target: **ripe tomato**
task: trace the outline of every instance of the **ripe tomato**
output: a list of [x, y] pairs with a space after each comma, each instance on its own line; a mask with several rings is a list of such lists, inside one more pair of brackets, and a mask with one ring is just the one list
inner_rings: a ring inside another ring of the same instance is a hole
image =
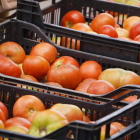
[[96, 81], [96, 79], [90, 78], [83, 80], [78, 86], [75, 90], [77, 91], [84, 92], [86, 93], [88, 88], [92, 83]]
[[47, 78], [48, 82], [54, 82], [58, 83], [64, 87], [65, 88], [71, 89], [75, 89], [79, 84], [82, 80], [82, 76], [80, 72], [80, 69], [73, 65], [61, 65], [54, 67], [50, 68], [49, 72], [48, 70]]
[[15, 103], [13, 107], [13, 117], [21, 117], [26, 118], [32, 113], [37, 111], [41, 111], [45, 110], [45, 107], [41, 100], [35, 96], [31, 95], [25, 95], [21, 97], [15, 102]]
[[8, 111], [7, 106], [6, 108], [5, 104], [0, 101], [0, 108], [3, 112], [7, 120], [8, 118], [8, 113], [9, 115]]
[[27, 119], [20, 117], [13, 117], [15, 118], [11, 118], [5, 121], [4, 126], [5, 124], [5, 128], [13, 126], [23, 126], [29, 129], [31, 124]]
[[23, 75], [19, 78], [31, 81], [38, 82], [38, 80], [34, 77], [30, 75]]
[[132, 40], [133, 39], [139, 35], [140, 35], [140, 22], [138, 22], [134, 24], [131, 28], [129, 32], [129, 36]]
[[54, 46], [49, 43], [41, 42], [43, 43], [38, 44], [32, 48], [31, 52], [30, 53], [31, 56], [40, 56], [47, 60], [50, 64], [57, 58], [57, 50]]
[[6, 120], [6, 118], [4, 112], [0, 109], [0, 120], [2, 120], [3, 124]]
[[84, 113], [83, 117], [83, 121], [86, 122], [90, 122], [91, 121]]
[[80, 108], [75, 105], [67, 104], [62, 104], [58, 103], [60, 104], [56, 104], [51, 107], [51, 109], [56, 110], [63, 114], [65, 116], [69, 123], [70, 122], [71, 122], [75, 120], [81, 120], [82, 122], [83, 118], [83, 113]]
[[92, 29], [94, 31], [98, 33], [99, 33], [99, 28], [104, 25], [110, 25], [114, 27], [115, 25], [115, 20], [113, 16], [107, 13], [102, 13], [100, 14], [93, 19], [90, 25], [90, 26]]
[[73, 39], [64, 37], [62, 37], [62, 46], [68, 48], [76, 50], [80, 50], [80, 40]]
[[0, 45], [0, 54], [2, 54], [6, 56], [11, 59], [14, 63], [18, 64], [22, 63], [26, 56], [24, 49], [18, 44], [14, 42], [8, 41], [10, 42], [6, 42]]
[[81, 15], [83, 14], [78, 11], [74, 10], [72, 11], [70, 11], [66, 13], [63, 17], [61, 21], [61, 26], [67, 27], [70, 28], [75, 24], [78, 23], [85, 23], [85, 20], [83, 15]]
[[23, 69], [23, 73], [24, 71], [25, 75], [31, 75], [36, 78], [38, 79], [42, 79], [47, 73], [50, 67], [50, 65], [47, 60], [46, 61], [43, 57], [37, 56], [27, 56], [23, 62], [22, 67]]
[[140, 42], [140, 35], [137, 36], [132, 40]]
[[27, 119], [31, 124], [34, 118], [39, 112], [39, 111], [35, 112], [34, 112], [27, 117]]
[[80, 71], [82, 75], [83, 80], [89, 78], [98, 79], [98, 78], [102, 71], [102, 66], [101, 68], [100, 64], [95, 61], [87, 61], [83, 63], [80, 67]]
[[70, 56], [62, 56], [58, 58], [53, 62], [54, 63], [50, 66], [52, 67], [56, 66], [54, 67], [61, 65], [67, 65], [65, 64], [69, 65], [70, 64], [75, 66], [79, 68], [79, 62], [78, 64], [77, 60]]
[[117, 32], [116, 32], [115, 28], [110, 25], [103, 25], [103, 26], [99, 28], [99, 34], [104, 34], [114, 38], [117, 38], [118, 36]]
[[108, 93], [114, 90], [115, 90], [115, 88], [112, 84], [107, 81], [103, 80], [98, 80], [94, 82], [88, 87], [87, 92], [88, 93], [98, 95], [103, 95]]
[[93, 31], [87, 24], [83, 23], [76, 23], [78, 24], [74, 24], [71, 28], [71, 29], [78, 30], [84, 32]]
[[19, 78], [21, 75], [21, 70], [19, 66], [7, 57], [4, 57], [0, 59], [0, 73], [10, 76]]
[[[111, 136], [116, 133], [120, 131], [119, 130], [116, 126], [112, 125], [110, 125], [110, 136]], [[106, 125], [105, 125], [101, 127], [101, 135], [100, 140], [104, 140], [105, 139], [106, 129]]]
[[136, 16], [131, 16], [129, 17], [125, 20], [123, 24], [123, 28], [129, 31], [134, 24], [138, 22], [140, 22], [140, 17]]

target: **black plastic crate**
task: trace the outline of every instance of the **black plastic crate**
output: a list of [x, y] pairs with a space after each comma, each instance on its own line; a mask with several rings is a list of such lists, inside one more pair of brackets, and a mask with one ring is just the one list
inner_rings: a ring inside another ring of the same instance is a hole
[[[107, 127], [106, 132], [106, 138], [109, 140], [124, 140], [124, 136], [125, 137], [129, 135], [130, 136], [125, 139], [130, 140], [137, 140], [140, 138], [139, 134], [140, 116], [139, 117], [140, 109], [140, 99], [133, 103], [129, 104], [128, 104], [124, 102], [119, 102], [122, 100], [120, 98], [106, 102], [108, 103], [99, 100], [101, 99], [92, 100], [89, 102], [81, 100], [77, 100], [70, 97], [66, 97], [58, 96], [52, 94], [48, 94], [41, 92], [22, 88], [10, 85], [0, 83], [0, 101], [1, 101], [7, 106], [9, 113], [9, 117], [12, 117], [12, 112], [13, 106], [16, 100], [20, 97], [24, 95], [33, 95], [37, 97], [42, 100], [42, 101], [46, 107], [46, 109], [49, 109], [52, 105], [57, 103], [70, 104], [74, 104], [78, 106], [86, 115], [90, 115], [90, 118], [92, 121], [93, 115], [96, 115], [96, 120], [97, 120], [95, 124], [91, 124], [79, 121], [74, 121], [63, 127], [44, 137], [38, 138], [31, 136], [12, 132], [0, 129], [0, 137], [14, 139], [30, 139], [34, 140], [38, 139], [43, 140], [47, 139], [52, 140], [50, 139], [57, 140], [90, 140], [95, 139], [99, 140], [100, 138], [100, 134], [101, 128], [104, 124]], [[125, 129], [121, 131], [110, 137], [109, 133], [110, 129], [110, 123], [115, 121], [119, 121], [117, 122], [125, 123], [126, 127]], [[139, 94], [140, 96], [140, 90], [136, 89], [135, 89], [130, 92], [126, 95], [132, 95]], [[100, 104], [96, 104], [98, 103], [100, 102]]]
[[[52, 37], [60, 37], [61, 41], [60, 45], [62, 45], [62, 37], [70, 38], [71, 40], [74, 39], [77, 41], [80, 40], [80, 50], [82, 51], [101, 55], [130, 61], [137, 62], [139, 61], [140, 45], [138, 42], [133, 42], [107, 37], [81, 32], [59, 26], [62, 18], [64, 14], [71, 10], [77, 10], [83, 13], [89, 25], [90, 22], [97, 13], [101, 13], [106, 11], [106, 10], [110, 12], [113, 11], [115, 16], [115, 12], [119, 13], [118, 14], [118, 20], [119, 22], [120, 14], [124, 15], [127, 14], [129, 18], [129, 16], [140, 16], [140, 8], [138, 7], [123, 4], [115, 3], [110, 2], [102, 0], [60, 0], [59, 2], [55, 2], [55, 0], [52, 0], [52, 5], [43, 9], [41, 12], [38, 2], [33, 2], [26, 0], [18, 0], [17, 13], [17, 18], [25, 21], [30, 22], [38, 26], [45, 31], [46, 35], [52, 39]], [[75, 49], [77, 49], [76, 46], [77, 46], [75, 43]], [[71, 43], [70, 45], [70, 50], [71, 48]], [[123, 19], [122, 22], [124, 21]]]
[[[96, 61], [102, 66], [103, 70], [107, 69], [108, 68], [122, 68], [126, 70], [130, 70], [140, 75], [140, 64], [138, 63], [130, 62], [122, 60], [111, 58], [99, 55], [92, 54], [80, 51], [69, 49], [63, 47], [63, 48], [57, 45], [47, 38], [43, 32], [36, 26], [32, 24], [25, 22], [17, 20], [9, 20], [4, 23], [0, 24], [0, 44], [7, 41], [13, 41], [21, 45], [25, 51], [27, 55], [29, 54], [32, 47], [39, 43], [37, 40], [40, 39], [44, 41], [44, 42], [48, 42], [54, 45], [56, 48], [59, 54], [58, 57], [62, 56], [64, 55], [73, 57], [78, 61], [80, 65], [84, 62], [89, 60], [93, 60]], [[0, 75], [0, 81], [5, 82], [3, 83], [8, 83], [15, 84], [13, 83], [20, 84], [24, 84], [28, 86], [30, 83], [31, 82], [27, 81], [12, 77], [1, 74]], [[75, 91], [63, 88], [64, 89], [60, 89], [60, 93], [63, 92], [67, 91], [73, 93], [79, 93]], [[39, 83], [37, 85], [43, 85], [45, 84]], [[104, 95], [104, 97], [107, 97], [107, 95]], [[115, 96], [113, 93], [112, 96], [114, 95]]]
[[[132, 134], [129, 140], [136, 139], [136, 140], [140, 137], [138, 132], [139, 120], [139, 104], [139, 100], [127, 106], [126, 107], [127, 103], [122, 101], [125, 98], [132, 95], [137, 95], [140, 99], [140, 95], [139, 91], [140, 87], [135, 85], [131, 85], [125, 86], [115, 90], [114, 91], [103, 96], [98, 97], [90, 94], [77, 92], [73, 90], [62, 88], [55, 87], [43, 84], [24, 80], [0, 74], [0, 82], [4, 83], [0, 85], [0, 101], [4, 102], [8, 108], [11, 117], [12, 108], [15, 101], [15, 99], [17, 93], [19, 96], [27, 94], [34, 95], [40, 98], [43, 102], [47, 101], [47, 107], [50, 108], [51, 103], [63, 103], [74, 104], [80, 107], [84, 111], [86, 115], [90, 115], [91, 121], [94, 115], [96, 120], [101, 119], [94, 125], [88, 124], [80, 122], [74, 122], [62, 128], [42, 139], [50, 138], [55, 139], [60, 139], [60, 140], [64, 139], [68, 140], [73, 138], [72, 137], [66, 138], [66, 134], [71, 130], [75, 140], [83, 140], [87, 139], [91, 140], [93, 138], [98, 139], [100, 134], [100, 127], [105, 124], [109, 124], [108, 125], [108, 129], [109, 127], [110, 122], [115, 121], [119, 121], [128, 125], [129, 125], [126, 129], [111, 137], [110, 139], [123, 139], [124, 136]], [[27, 55], [29, 54], [32, 47], [40, 42], [36, 41], [39, 39], [52, 44], [57, 48], [59, 55], [58, 57], [63, 55], [67, 55], [76, 58], [79, 64], [87, 60], [94, 60], [100, 63], [104, 69], [112, 67], [118, 67], [131, 70], [140, 75], [140, 64], [111, 58], [107, 57], [69, 49], [61, 47], [55, 44], [47, 38], [43, 32], [39, 28], [32, 24], [25, 22], [17, 20], [9, 20], [4, 23], [0, 24], [0, 44], [7, 41], [13, 41], [19, 43], [24, 49]], [[28, 136], [2, 130], [0, 132], [0, 136], [7, 137], [14, 139], [18, 138], [19, 139], [33, 139], [33, 137]], [[132, 91], [121, 96], [116, 99], [112, 100], [106, 98], [110, 98], [126, 90], [130, 90]], [[49, 94], [51, 92], [62, 94], [65, 94], [65, 97]], [[19, 87], [16, 87], [17, 85], [26, 86], [27, 89]], [[41, 88], [44, 92], [38, 92]], [[108, 133], [105, 138], [109, 138]], [[107, 118], [99, 119], [104, 116]], [[113, 115], [107, 115], [113, 112]], [[9, 96], [8, 101], [7, 100], [7, 95]], [[97, 113], [95, 115], [94, 109]], [[120, 107], [124, 107], [121, 110]], [[118, 110], [118, 112], [114, 112], [114, 111]], [[133, 122], [130, 126], [129, 124], [132, 122]], [[110, 131], [107, 129], [107, 133]], [[81, 98], [82, 100], [77, 99]], [[86, 101], [82, 101], [85, 99]]]

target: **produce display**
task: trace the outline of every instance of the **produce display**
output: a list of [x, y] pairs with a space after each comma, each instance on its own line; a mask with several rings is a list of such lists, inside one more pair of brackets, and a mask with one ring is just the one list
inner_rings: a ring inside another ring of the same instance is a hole
[[[76, 127], [82, 128], [85, 135], [89, 133], [91, 128], [94, 129], [95, 133], [99, 129], [97, 136], [100, 136], [99, 140], [103, 140], [110, 136], [111, 136], [118, 132], [122, 135], [123, 130], [133, 122], [137, 121], [137, 111], [138, 107], [135, 106], [135, 110], [131, 111], [126, 109], [124, 112], [123, 108], [130, 102], [134, 102], [132, 106], [136, 103], [139, 96], [137, 93], [132, 96], [126, 96], [122, 100], [127, 102], [121, 102], [120, 96], [121, 96], [127, 93], [132, 89], [119, 89], [125, 92], [119, 92], [118, 95], [113, 91], [123, 86], [132, 84], [136, 85], [140, 85], [140, 77], [137, 71], [121, 66], [123, 64], [108, 66], [103, 66], [105, 63], [98, 60], [90, 60], [89, 57], [83, 59], [65, 55], [61, 49], [66, 49], [62, 47], [80, 50], [80, 44], [85, 42], [80, 42], [80, 38], [76, 39], [72, 39], [66, 35], [53, 34], [53, 32], [45, 32], [44, 38], [46, 34], [56, 44], [62, 46], [59, 52], [58, 48], [47, 42], [42, 41], [42, 37], [43, 33], [39, 35], [35, 32], [25, 27], [22, 27], [22, 33], [26, 43], [22, 43], [13, 38], [8, 41], [4, 38], [7, 34], [7, 29], [3, 29], [4, 34], [2, 40], [2, 44], [0, 44], [0, 73], [9, 76], [17, 78], [35, 82], [39, 85], [50, 85], [59, 88], [58, 92], [48, 89], [33, 87], [29, 85], [10, 83], [1, 80], [2, 85], [6, 82], [7, 88], [11, 86], [12, 90], [6, 91], [2, 90], [2, 95], [0, 99], [0, 129], [7, 130], [11, 133], [14, 132], [25, 134], [28, 136], [41, 137], [49, 134], [60, 128], [67, 126], [75, 121], [77, 121]], [[97, 12], [94, 17], [94, 13], [88, 17], [86, 17], [86, 10], [94, 10], [90, 7], [86, 7], [82, 15], [80, 11], [73, 10], [66, 13], [59, 22], [61, 26], [75, 30], [85, 32], [90, 36], [89, 34], [95, 34], [95, 36], [103, 36], [106, 38], [115, 38], [115, 40], [124, 40], [130, 42], [140, 42], [140, 17], [136, 16], [129, 16], [129, 14], [124, 14], [124, 15], [108, 10], [104, 10], [105, 13], [101, 12]], [[140, 2], [137, 0], [104, 0], [106, 1], [115, 2], [140, 7]], [[111, 99], [104, 97], [110, 92], [115, 94]], [[121, 139], [131, 139], [128, 133], [126, 132]], [[114, 117], [115, 112], [109, 116], [109, 113], [121, 109], [120, 113]], [[109, 121], [104, 121], [101, 117], [109, 117], [113, 120]], [[96, 124], [89, 128], [87, 128], [87, 124]], [[74, 97], [67, 91], [74, 92]], [[65, 87], [66, 93], [60, 91]], [[61, 99], [67, 99], [62, 104]], [[76, 134], [77, 139], [80, 139], [79, 134]], [[7, 139], [0, 136], [0, 140]], [[27, 95], [22, 93], [22, 91], [26, 91]], [[89, 106], [94, 104], [96, 108]], [[12, 105], [8, 103], [11, 99]], [[68, 50], [73, 52], [77, 52], [79, 51]], [[14, 92], [15, 97], [10, 93]], [[36, 45], [31, 45], [33, 41]], [[75, 139], [71, 135], [70, 139]], [[81, 133], [81, 130], [75, 133]], [[82, 59], [78, 63], [78, 59]], [[107, 133], [106, 129], [110, 130]], [[139, 63], [140, 61], [140, 54], [139, 56]], [[109, 63], [104, 65], [110, 65]], [[54, 100], [50, 99], [54, 97]], [[102, 105], [106, 107], [104, 109]], [[86, 125], [83, 128], [82, 125]], [[87, 23], [87, 18], [89, 18]]]
[[[6, 106], [1, 102], [0, 103], [0, 116], [2, 116], [1, 114], [3, 113], [4, 120], [0, 118], [0, 129], [4, 129], [10, 131], [20, 133], [34, 136], [39, 137], [44, 136], [68, 124], [73, 121], [77, 120], [86, 122], [87, 123], [96, 123], [95, 121], [91, 121], [82, 111], [78, 106], [70, 104], [64, 104], [58, 103], [54, 105], [50, 108], [49, 109], [45, 109], [45, 107], [43, 103], [40, 99], [35, 96], [31, 95], [25, 95], [21, 97], [14, 103], [13, 110], [13, 117], [9, 118], [8, 115], [8, 110]], [[112, 122], [110, 127], [110, 135], [112, 135], [120, 131], [125, 128], [125, 126], [118, 122]], [[105, 137], [105, 131], [106, 127], [105, 125], [101, 127], [101, 133], [100, 140], [103, 140]]]
[[[20, 64], [16, 64], [9, 56], [14, 52], [18, 51], [18, 49], [15, 49], [11, 50], [8, 56], [3, 53], [1, 53], [0, 64], [0, 73], [10, 76], [11, 76], [31, 81], [38, 82], [49, 85], [55, 86], [61, 88], [65, 88], [70, 89], [95, 95], [104, 95], [120, 87], [131, 84], [140, 85], [140, 76], [134, 72], [132, 71], [125, 70], [120, 68], [108, 68], [105, 70], [103, 70], [100, 64], [95, 61], [91, 60], [87, 61], [84, 62], [80, 65], [77, 60], [70, 56], [62, 56], [57, 58], [58, 53], [55, 47], [52, 45], [48, 43], [43, 42], [38, 44], [32, 48], [30, 54], [26, 56]], [[0, 50], [5, 47], [6, 48], [10, 50], [10, 45], [13, 46], [14, 42], [6, 42], [0, 45]], [[130, 102], [137, 100], [137, 96], [131, 96], [123, 100]], [[127, 93], [126, 91], [125, 93], [121, 93], [119, 96], [123, 94]], [[22, 86], [23, 87], [21, 88], [26, 88], [26, 86]], [[49, 93], [54, 94], [54, 91]], [[112, 97], [117, 99], [117, 96]], [[42, 92], [44, 90], [38, 89]], [[56, 95], [60, 95], [57, 92]], [[65, 96], [62, 93], [61, 96]], [[19, 48], [22, 46], [18, 45]], [[20, 85], [16, 85], [20, 87], [21, 87]], [[8, 47], [5, 45], [8, 44]], [[20, 107], [20, 103], [18, 106]]]
[[[61, 26], [63, 26], [67, 28], [69, 28], [80, 31], [101, 36], [109, 37], [114, 38], [121, 40], [129, 41], [134, 42], [139, 42], [138, 36], [140, 35], [139, 30], [140, 21], [140, 17], [136, 16], [133, 16], [127, 17], [127, 15], [122, 15], [120, 14], [118, 18], [118, 13], [115, 13], [115, 16], [112, 12], [108, 13], [107, 11], [104, 13], [97, 14], [89, 24], [89, 26], [86, 22], [80, 21], [80, 20], [83, 16], [75, 14], [79, 11], [74, 10], [72, 11], [70, 11], [65, 14], [61, 21]], [[62, 37], [62, 41], [61, 45], [64, 47], [70, 48], [73, 49], [80, 50], [80, 40], [70, 39], [71, 38]], [[57, 40], [57, 42], [55, 38], [52, 38], [52, 41], [57, 44], [60, 45], [60, 39], [58, 36]], [[65, 26], [66, 23], [71, 23], [71, 26]], [[79, 19], [79, 20], [78, 22], [77, 19]], [[120, 22], [119, 23], [119, 24], [116, 23]], [[122, 23], [123, 20], [123, 25]], [[76, 49], [75, 47], [76, 45]], [[70, 15], [72, 16], [69, 16]], [[70, 17], [72, 18], [69, 18]]]

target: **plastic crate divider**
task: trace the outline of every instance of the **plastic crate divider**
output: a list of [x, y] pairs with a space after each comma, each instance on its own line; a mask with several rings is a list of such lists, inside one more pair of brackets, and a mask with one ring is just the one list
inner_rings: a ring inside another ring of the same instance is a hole
[[43, 18], [41, 10], [38, 2], [34, 1], [21, 0], [17, 0], [17, 19], [31, 23], [35, 24], [36, 25], [42, 29], [43, 31], [44, 29]]

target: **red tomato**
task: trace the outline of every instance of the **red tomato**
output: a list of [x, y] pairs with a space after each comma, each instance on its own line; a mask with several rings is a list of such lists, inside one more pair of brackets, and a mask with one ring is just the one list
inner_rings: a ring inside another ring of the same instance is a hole
[[31, 95], [25, 95], [21, 97], [15, 102], [15, 103], [13, 107], [13, 117], [21, 117], [26, 118], [32, 113], [37, 111], [41, 111], [45, 110], [45, 107], [41, 100], [35, 96]]
[[62, 40], [62, 46], [68, 48], [76, 50], [80, 50], [80, 40], [75, 41], [77, 40], [75, 39], [74, 39], [63, 37]]
[[34, 77], [30, 75], [23, 75], [19, 78], [31, 81], [38, 82], [38, 80]]
[[92, 78], [87, 78], [89, 79], [86, 79], [80, 83], [76, 89], [75, 88], [76, 91], [85, 92], [86, 93], [89, 86], [95, 81], [97, 80]]
[[3, 104], [0, 100], [0, 108], [3, 112], [5, 115], [6, 119], [8, 119], [8, 110], [4, 103]]
[[114, 90], [115, 90], [115, 88], [112, 84], [107, 81], [103, 80], [98, 80], [94, 82], [89, 86], [88, 90], [87, 88], [87, 93], [98, 95], [103, 95], [108, 93]]
[[90, 122], [91, 121], [84, 113], [83, 117], [83, 121], [86, 122]]
[[79, 84], [82, 80], [82, 76], [80, 72], [80, 69], [73, 65], [61, 65], [54, 67], [50, 68], [49, 72], [48, 70], [47, 78], [48, 82], [54, 82], [58, 83], [64, 87], [65, 88], [71, 89], [75, 89]]
[[19, 66], [7, 57], [4, 57], [0, 59], [0, 73], [10, 76], [19, 78], [21, 75], [21, 70]]
[[8, 41], [10, 42], [6, 42], [0, 45], [0, 54], [2, 54], [6, 56], [11, 59], [11, 60], [17, 64], [18, 64], [22, 63], [26, 56], [24, 49], [18, 44], [14, 42]]
[[74, 24], [71, 28], [71, 29], [78, 30], [84, 32], [93, 31], [87, 24], [83, 23], [76, 23], [78, 24]]
[[75, 24], [78, 23], [85, 23], [85, 20], [83, 15], [81, 15], [83, 14], [78, 11], [74, 10], [72, 11], [70, 11], [66, 13], [63, 17], [61, 21], [61, 26], [67, 27], [70, 28]]
[[53, 67], [55, 67], [61, 65], [69, 65], [70, 64], [75, 66], [79, 68], [79, 62], [78, 64], [77, 60], [70, 56], [62, 56], [58, 58], [53, 62], [54, 63], [50, 66]]
[[135, 37], [134, 40], [135, 41], [136, 41], [140, 42], [140, 35], [139, 35]]
[[4, 112], [0, 109], [0, 120], [2, 120], [3, 124], [6, 120], [6, 118]]
[[103, 26], [99, 28], [99, 34], [104, 34], [114, 38], [117, 38], [118, 36], [117, 32], [116, 32], [115, 28], [110, 25], [103, 25]]
[[39, 112], [39, 111], [35, 112], [34, 112], [27, 117], [27, 119], [31, 124], [34, 118]]
[[140, 22], [138, 22], [134, 24], [131, 28], [129, 32], [129, 36], [132, 40], [133, 39], [137, 36], [140, 35]]
[[136, 16], [131, 16], [129, 17], [125, 20], [123, 24], [123, 28], [129, 31], [134, 24], [138, 22], [140, 22], [140, 17]]
[[32, 48], [32, 49], [30, 53], [31, 56], [40, 56], [47, 60], [50, 64], [57, 58], [57, 49], [52, 45], [48, 43], [43, 42], [39, 44], [38, 44]]
[[23, 126], [29, 129], [31, 124], [27, 119], [20, 117], [13, 117], [15, 118], [11, 118], [5, 121], [4, 126], [5, 124], [5, 128], [13, 126]]
[[100, 64], [95, 61], [87, 61], [83, 63], [80, 67], [80, 71], [82, 75], [83, 80], [89, 78], [98, 79], [98, 78], [102, 71], [102, 66], [101, 68]]
[[99, 30], [101, 26], [106, 25], [110, 25], [114, 27], [115, 25], [115, 20], [113, 16], [107, 13], [102, 13], [100, 14], [93, 19], [90, 25], [90, 26], [92, 29], [94, 31], [98, 33], [99, 33]]
[[47, 60], [46, 61], [43, 57], [37, 56], [27, 56], [23, 62], [22, 67], [23, 68], [23, 72], [27, 75], [31, 75], [36, 78], [38, 79], [42, 79], [47, 73], [50, 67], [50, 65]]

